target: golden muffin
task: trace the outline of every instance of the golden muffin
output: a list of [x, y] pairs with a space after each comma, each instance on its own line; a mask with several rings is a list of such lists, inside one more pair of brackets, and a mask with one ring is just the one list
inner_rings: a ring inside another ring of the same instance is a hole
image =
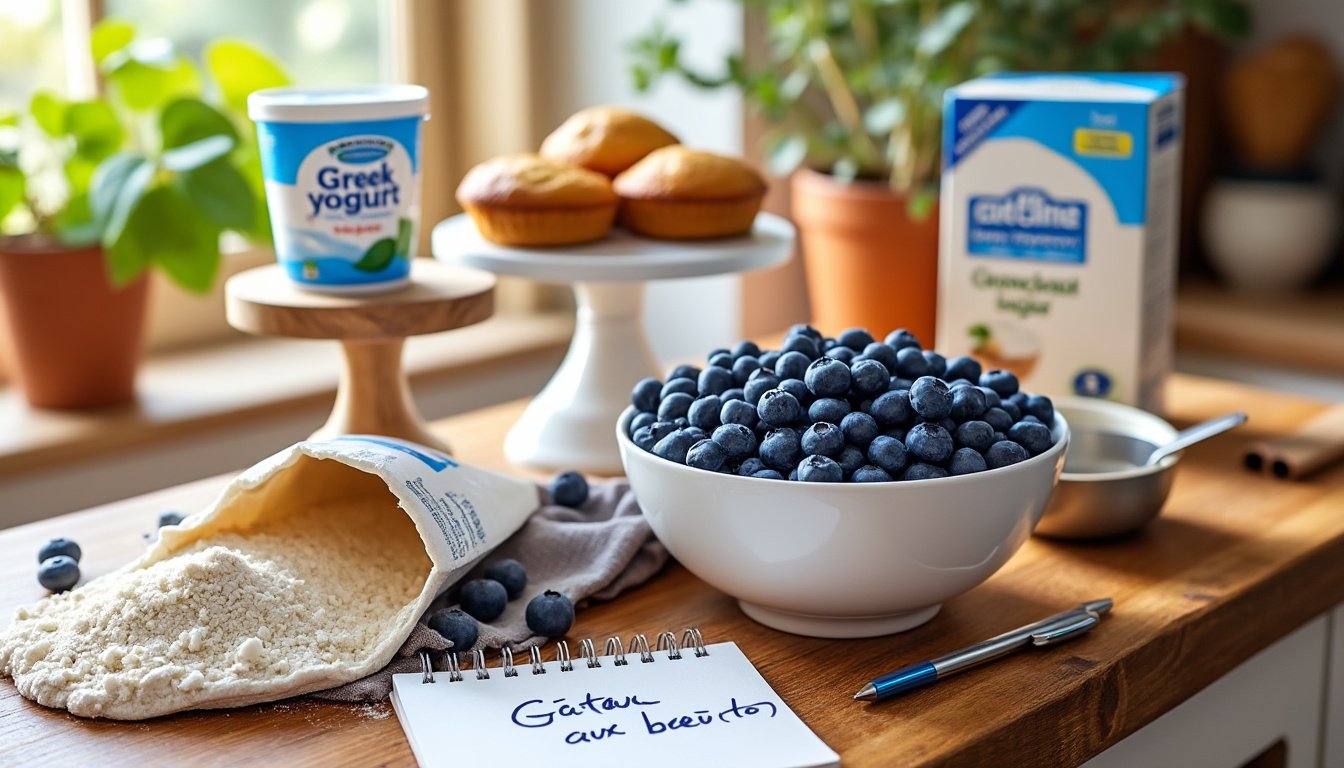
[[621, 200], [620, 222], [629, 230], [645, 236], [668, 239], [699, 239], [739, 235], [750, 231], [766, 190], [766, 182], [752, 166], [740, 159], [669, 145], [655, 151], [615, 178], [612, 186]]
[[600, 239], [609, 232], [618, 208], [618, 201], [606, 176], [586, 169], [554, 161], [535, 154], [522, 153], [497, 157], [477, 165], [466, 174], [456, 191], [456, 198], [470, 216], [485, 239], [505, 245], [537, 246], [573, 244]]
[[655, 149], [679, 143], [677, 138], [656, 123], [636, 113], [614, 107], [593, 107], [575, 113], [556, 129], [543, 141], [540, 153], [549, 159], [581, 166], [613, 177], [627, 169]]

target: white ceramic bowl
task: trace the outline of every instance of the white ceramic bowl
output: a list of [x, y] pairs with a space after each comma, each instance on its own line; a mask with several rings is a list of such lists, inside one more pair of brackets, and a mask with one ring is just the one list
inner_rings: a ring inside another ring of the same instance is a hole
[[1045, 453], [1009, 467], [964, 476], [908, 482], [841, 484], [775, 481], [697, 470], [660, 458], [635, 446], [626, 433], [634, 408], [622, 413], [616, 434], [628, 479], [655, 534], [690, 572], [734, 598], [748, 616], [768, 626], [795, 634], [837, 638], [877, 636], [911, 629], [931, 619], [945, 601], [975, 587], [999, 569], [1025, 542], [1044, 510], [1061, 469], [1068, 440], [1068, 424], [1057, 414], [1052, 430], [1056, 443]]

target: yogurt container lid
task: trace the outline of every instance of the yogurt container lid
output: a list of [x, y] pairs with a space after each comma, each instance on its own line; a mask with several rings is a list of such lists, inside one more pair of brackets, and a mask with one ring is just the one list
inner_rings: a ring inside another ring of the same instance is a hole
[[314, 87], [289, 86], [259, 90], [248, 96], [248, 114], [253, 121], [304, 123], [353, 122], [428, 115], [429, 93], [424, 86], [404, 84], [373, 84], [369, 85]]

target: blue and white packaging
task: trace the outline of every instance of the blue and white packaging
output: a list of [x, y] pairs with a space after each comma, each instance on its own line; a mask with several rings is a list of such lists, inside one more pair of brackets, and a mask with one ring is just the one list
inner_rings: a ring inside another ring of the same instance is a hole
[[261, 90], [248, 97], [249, 116], [256, 122], [268, 205], [277, 258], [292, 279], [309, 290], [333, 293], [372, 293], [397, 288], [407, 283], [417, 235], [421, 128], [428, 111], [428, 91], [408, 84], [331, 88], [280, 88]]
[[948, 355], [972, 354], [987, 367], [1014, 371], [1027, 389], [1048, 394], [1103, 397], [1159, 411], [1172, 354], [1171, 309], [1175, 279], [1184, 81], [1178, 74], [1000, 74], [973, 80], [950, 89], [945, 96], [937, 348]]

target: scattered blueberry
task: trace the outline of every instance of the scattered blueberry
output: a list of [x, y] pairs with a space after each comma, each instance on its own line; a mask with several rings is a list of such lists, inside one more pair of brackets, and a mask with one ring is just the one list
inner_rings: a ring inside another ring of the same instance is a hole
[[689, 424], [706, 431], [711, 431], [721, 424], [720, 415], [722, 404], [720, 397], [711, 394], [703, 396], [693, 401], [688, 411], [687, 417]]
[[909, 466], [902, 475], [902, 479], [909, 481], [944, 478], [949, 476], [948, 470], [936, 465], [923, 462], [918, 462]]
[[764, 393], [757, 407], [758, 416], [762, 422], [776, 426], [786, 426], [797, 422], [802, 416], [802, 407], [796, 397], [783, 389], [774, 389]]
[[523, 591], [527, 582], [526, 570], [518, 560], [511, 558], [504, 558], [490, 563], [483, 571], [484, 578], [496, 581], [505, 587], [506, 593], [509, 600], [517, 598]]
[[826, 357], [822, 357], [810, 364], [805, 374], [804, 381], [809, 390], [816, 396], [821, 397], [844, 395], [849, 391], [852, 379], [851, 371], [847, 365], [836, 360]]
[[1042, 424], [1032, 422], [1022, 421], [1011, 426], [1006, 434], [1009, 439], [1025, 448], [1031, 456], [1037, 456], [1049, 449], [1053, 443], [1050, 430]]
[[858, 352], [864, 350], [867, 346], [875, 341], [873, 337], [866, 329], [858, 328], [852, 328], [842, 331], [836, 339], [838, 344]]
[[71, 540], [63, 538], [58, 538], [50, 540], [40, 548], [38, 555], [38, 562], [40, 563], [57, 556], [64, 556], [68, 557], [77, 563], [82, 558], [82, 551], [78, 544]]
[[430, 616], [427, 622], [429, 628], [437, 632], [446, 640], [452, 642], [452, 652], [464, 652], [470, 650], [476, 643], [479, 633], [478, 626], [475, 619], [460, 609], [438, 610]]
[[905, 443], [908, 454], [918, 460], [933, 464], [944, 462], [950, 457], [954, 450], [953, 437], [940, 426], [928, 423], [920, 423], [911, 427], [906, 436]]
[[643, 379], [635, 385], [632, 391], [631, 401], [636, 409], [643, 412], [655, 412], [661, 399], [662, 385], [657, 379], [651, 377]]
[[951, 389], [951, 406], [949, 415], [955, 421], [960, 423], [979, 418], [987, 408], [983, 392], [974, 386], [962, 386]]
[[894, 476], [905, 466], [907, 459], [907, 453], [906, 446], [899, 440], [893, 437], [883, 435], [875, 438], [868, 447], [867, 454], [868, 460], [874, 465]]
[[851, 410], [850, 404], [845, 400], [833, 398], [819, 398], [810, 405], [807, 412], [808, 419], [812, 422], [827, 422], [838, 425]]
[[946, 385], [942, 380], [932, 376], [923, 376], [915, 381], [910, 391], [910, 403], [914, 411], [923, 419], [936, 422], [948, 417], [951, 411], [952, 403], [952, 396]]
[[734, 375], [730, 370], [711, 365], [699, 373], [698, 380], [698, 393], [718, 395], [733, 387], [735, 383]]
[[870, 414], [862, 412], [854, 412], [845, 416], [839, 424], [847, 442], [865, 451], [869, 445], [879, 433], [879, 426], [877, 422]]
[[1018, 379], [1012, 372], [999, 369], [993, 369], [983, 373], [980, 378], [980, 385], [992, 389], [1003, 398], [1007, 398], [1017, 392], [1019, 387]]
[[460, 599], [461, 609], [478, 620], [487, 623], [499, 617], [504, 610], [509, 597], [505, 586], [496, 580], [483, 578], [467, 581], [462, 586]]
[[833, 458], [837, 456], [845, 446], [845, 441], [843, 433], [838, 426], [827, 422], [817, 422], [806, 429], [801, 436], [801, 446], [804, 454], [814, 454]]
[[686, 466], [711, 471], [718, 471], [723, 467], [727, 459], [726, 453], [721, 445], [712, 439], [702, 439], [691, 446], [686, 455]]
[[953, 452], [948, 467], [951, 475], [956, 476], [987, 470], [987, 464], [981, 453], [971, 447], [962, 447]]
[[825, 456], [815, 455], [808, 455], [797, 466], [798, 480], [805, 482], [842, 482], [844, 478], [843, 470], [834, 460]]
[[179, 525], [184, 519], [184, 515], [178, 511], [172, 510], [160, 512], [157, 521], [157, 527], [161, 528], [167, 526]]
[[974, 384], [978, 384], [982, 371], [981, 365], [973, 357], [962, 355], [948, 361], [944, 376], [945, 380], [967, 380]]
[[41, 561], [38, 571], [38, 582], [44, 588], [53, 592], [63, 592], [73, 587], [78, 583], [80, 576], [79, 568], [75, 559], [67, 555], [58, 555]]
[[574, 471], [567, 471], [557, 475], [552, 481], [549, 488], [552, 502], [558, 505], [574, 508], [578, 508], [587, 500], [589, 493], [589, 487], [587, 481], [581, 473]]
[[892, 476], [887, 472], [879, 467], [871, 465], [865, 465], [854, 471], [851, 478], [852, 482], [864, 483], [873, 482], [889, 482], [893, 480]]
[[994, 442], [995, 429], [987, 423], [979, 420], [972, 420], [960, 424], [953, 433], [954, 443], [959, 447], [969, 448], [981, 453], [986, 452]]
[[760, 457], [769, 467], [781, 470], [793, 466], [801, 453], [801, 444], [799, 434], [792, 429], [786, 427], [770, 430], [760, 444]]
[[874, 400], [870, 406], [868, 412], [879, 424], [885, 427], [900, 425], [906, 422], [910, 417], [911, 412], [908, 392], [902, 390], [886, 392]]
[[881, 362], [871, 359], [863, 359], [854, 362], [851, 366], [852, 388], [863, 395], [873, 395], [884, 392], [889, 388], [890, 374], [887, 368]]
[[574, 608], [571, 600], [559, 592], [548, 590], [533, 598], [526, 607], [525, 616], [528, 628], [536, 634], [550, 638], [562, 636], [572, 627], [574, 619]]
[[987, 466], [992, 470], [1025, 461], [1028, 457], [1027, 450], [1017, 443], [1010, 440], [1002, 440], [993, 444], [984, 454]]
[[811, 362], [810, 358], [799, 352], [784, 352], [777, 360], [774, 372], [779, 379], [803, 379]]

